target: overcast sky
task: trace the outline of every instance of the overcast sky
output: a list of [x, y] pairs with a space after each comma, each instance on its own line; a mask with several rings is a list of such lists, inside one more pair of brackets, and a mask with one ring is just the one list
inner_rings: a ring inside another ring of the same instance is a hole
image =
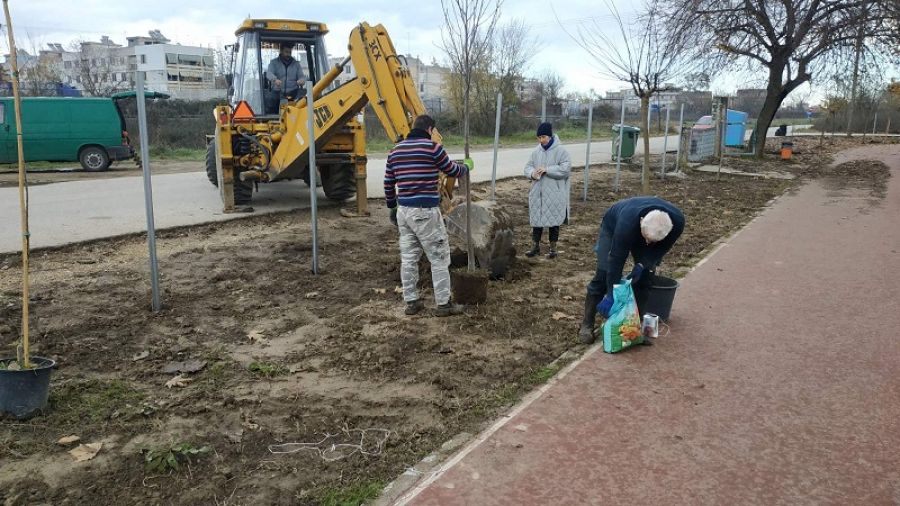
[[[443, 17], [438, 0], [342, 0], [338, 2], [315, 1], [311, 2], [256, 0], [249, 2], [228, 2], [209, 0], [157, 0], [153, 1], [91, 0], [9, 0], [17, 44], [30, 52], [53, 41], [67, 46], [76, 40], [98, 40], [106, 34], [115, 42], [124, 45], [126, 36], [146, 35], [149, 30], [158, 29], [174, 43], [220, 48], [234, 40], [234, 31], [245, 17], [302, 19], [326, 23], [330, 31], [326, 38], [327, 49], [333, 56], [343, 56], [351, 28], [361, 21], [385, 25], [399, 52], [419, 57], [429, 62], [434, 58], [443, 62], [443, 52], [439, 47]], [[578, 24], [596, 20], [611, 30], [609, 13], [604, 2], [593, 0], [507, 0], [503, 6], [501, 22], [515, 18], [524, 19], [532, 36], [539, 40], [539, 49], [532, 61], [527, 73], [534, 76], [549, 68], [563, 77], [566, 91], [586, 93], [592, 88], [599, 94], [626, 86], [604, 78], [586, 52], [575, 44], [563, 28], [574, 34]], [[615, 0], [625, 17], [630, 17], [640, 2], [632, 0]], [[733, 92], [727, 83], [714, 81], [714, 87]], [[5, 32], [1, 48], [9, 53]]]

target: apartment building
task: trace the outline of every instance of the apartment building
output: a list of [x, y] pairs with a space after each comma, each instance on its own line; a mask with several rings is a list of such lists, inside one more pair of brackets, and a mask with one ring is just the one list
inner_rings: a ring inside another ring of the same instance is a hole
[[127, 37], [127, 45], [117, 44], [105, 35], [100, 41], [81, 41], [71, 50], [65, 50], [61, 44], [51, 43], [29, 62], [28, 71], [23, 73], [23, 80], [46, 81], [76, 89], [86, 96], [99, 95], [104, 96], [120, 91], [135, 89], [135, 72], [143, 72], [145, 89], [166, 93], [177, 99], [192, 100], [204, 100], [225, 97], [225, 89], [216, 87], [215, 73], [215, 51], [211, 48], [185, 46], [171, 42], [157, 30], [151, 30], [147, 36]]

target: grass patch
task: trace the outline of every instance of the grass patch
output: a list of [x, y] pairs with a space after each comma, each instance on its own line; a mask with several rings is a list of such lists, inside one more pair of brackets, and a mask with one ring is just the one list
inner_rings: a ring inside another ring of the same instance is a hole
[[248, 367], [249, 371], [261, 376], [269, 378], [282, 375], [288, 374], [288, 369], [279, 364], [263, 362], [252, 362]]
[[115, 416], [124, 415], [123, 411], [130, 407], [134, 407], [136, 412], [140, 412], [140, 403], [144, 398], [144, 394], [126, 382], [119, 380], [90, 380], [86, 381], [65, 383], [51, 386], [49, 401], [50, 410], [49, 415], [49, 420], [54, 426], [75, 427], [81, 427], [103, 423], [110, 420]]
[[[80, 168], [80, 164], [76, 161], [70, 162], [58, 162], [36, 161], [25, 163], [26, 172], [40, 171], [45, 170], [53, 170], [67, 168]], [[18, 163], [12, 163], [10, 164], [0, 164], [0, 172], [18, 172]]]
[[319, 499], [322, 506], [358, 506], [370, 500], [377, 498], [384, 486], [382, 482], [378, 481], [354, 484], [346, 487], [326, 489]]
[[165, 146], [150, 146], [150, 155], [151, 159], [160, 159], [182, 161], [204, 161], [206, 156], [206, 149], [177, 148], [173, 148]]
[[537, 386], [545, 383], [556, 374], [560, 370], [560, 366], [556, 364], [552, 364], [532, 371], [525, 379], [525, 384], [531, 386]]

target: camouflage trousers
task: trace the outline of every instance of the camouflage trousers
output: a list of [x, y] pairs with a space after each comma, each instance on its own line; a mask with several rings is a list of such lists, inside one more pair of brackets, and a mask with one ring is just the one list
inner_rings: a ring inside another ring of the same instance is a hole
[[449, 302], [451, 295], [449, 270], [450, 258], [450, 249], [447, 234], [439, 208], [418, 208], [400, 206], [396, 215], [399, 229], [399, 244], [401, 256], [401, 277], [404, 300], [408, 302], [418, 299], [417, 286], [419, 279], [418, 263], [423, 251], [430, 262], [436, 304], [441, 305]]

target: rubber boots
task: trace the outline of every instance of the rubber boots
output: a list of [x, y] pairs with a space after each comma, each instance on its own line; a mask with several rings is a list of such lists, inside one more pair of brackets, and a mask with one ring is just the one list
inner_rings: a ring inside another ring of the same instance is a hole
[[532, 249], [525, 253], [526, 257], [530, 257], [528, 258], [534, 257], [539, 254], [540, 254], [540, 242], [535, 241], [534, 243], [533, 241], [533, 247]]
[[595, 341], [593, 330], [594, 330], [596, 311], [596, 307], [602, 298], [602, 296], [588, 294], [586, 297], [585, 306], [585, 311], [579, 332], [579, 339], [582, 344], [591, 344]]
[[552, 259], [557, 257], [558, 253], [557, 246], [557, 242], [550, 242], [549, 253], [548, 251], [547, 258]]

